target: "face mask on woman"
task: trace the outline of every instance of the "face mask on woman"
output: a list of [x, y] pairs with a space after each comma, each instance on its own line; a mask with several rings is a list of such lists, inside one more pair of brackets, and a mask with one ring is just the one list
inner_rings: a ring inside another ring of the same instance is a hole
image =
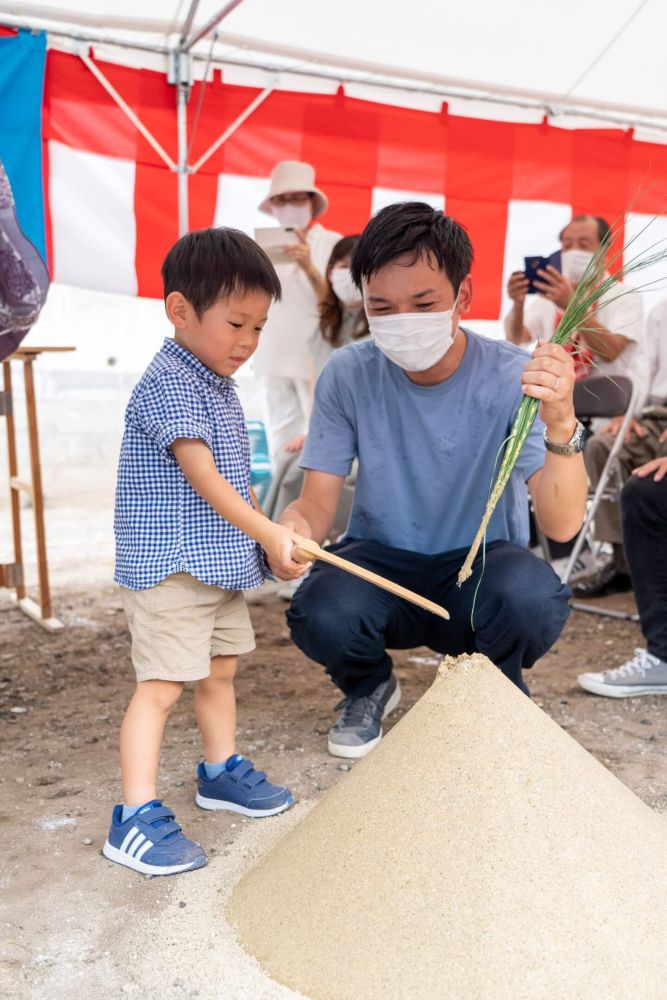
[[346, 308], [351, 309], [361, 309], [363, 302], [362, 295], [353, 280], [350, 269], [346, 267], [339, 267], [332, 270], [330, 276], [330, 282], [335, 295]]
[[311, 221], [312, 217], [312, 207], [310, 201], [305, 203], [289, 203], [274, 205], [272, 207], [272, 212], [274, 216], [284, 228], [296, 228], [305, 229]]
[[456, 308], [456, 302], [452, 309], [443, 312], [401, 313], [385, 316], [368, 316], [368, 322], [370, 335], [377, 346], [389, 360], [409, 372], [420, 372], [429, 369], [439, 361], [452, 345], [456, 333], [452, 331], [453, 323], [453, 314]]
[[574, 286], [581, 280], [586, 269], [593, 256], [593, 252], [572, 249], [561, 252], [561, 272]]

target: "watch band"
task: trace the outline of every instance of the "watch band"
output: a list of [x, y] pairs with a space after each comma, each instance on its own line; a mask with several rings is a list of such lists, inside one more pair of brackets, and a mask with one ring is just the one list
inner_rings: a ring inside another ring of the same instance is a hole
[[585, 436], [585, 428], [581, 422], [577, 420], [574, 432], [570, 440], [565, 444], [557, 444], [549, 440], [546, 428], [543, 435], [545, 445], [548, 451], [561, 456], [572, 456], [580, 453], [584, 450]]

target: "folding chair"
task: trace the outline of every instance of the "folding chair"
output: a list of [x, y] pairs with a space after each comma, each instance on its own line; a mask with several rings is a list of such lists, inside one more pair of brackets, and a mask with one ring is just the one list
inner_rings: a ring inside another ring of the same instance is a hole
[[272, 470], [269, 455], [267, 434], [263, 420], [247, 420], [246, 425], [250, 439], [251, 455], [251, 484], [261, 505], [264, 501], [272, 479]]
[[[616, 457], [623, 444], [628, 427], [637, 407], [638, 389], [631, 379], [623, 376], [610, 377], [602, 376], [593, 376], [575, 384], [574, 395], [574, 406], [577, 417], [586, 424], [596, 418], [608, 418], [623, 415], [623, 419], [611, 447], [610, 452], [595, 490], [589, 492], [585, 519], [561, 576], [562, 582], [567, 583], [580, 552], [588, 538], [597, 507], [602, 500], [618, 501], [622, 484], [610, 483], [614, 472]], [[584, 602], [572, 602], [570, 607], [583, 612], [630, 621], [639, 621], [639, 616], [597, 606]]]

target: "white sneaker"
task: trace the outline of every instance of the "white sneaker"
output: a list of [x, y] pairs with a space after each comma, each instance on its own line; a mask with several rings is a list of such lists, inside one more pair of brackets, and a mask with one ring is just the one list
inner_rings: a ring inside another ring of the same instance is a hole
[[[600, 567], [600, 562], [589, 548], [584, 548], [575, 561], [568, 583], [577, 581], [594, 575]], [[561, 578], [569, 560], [569, 556], [565, 556], [551, 561], [551, 566], [556, 574]]]
[[579, 675], [578, 682], [583, 689], [594, 694], [618, 698], [654, 694], [667, 694], [667, 663], [642, 648], [637, 648], [632, 659], [612, 670], [598, 673], [586, 673]]

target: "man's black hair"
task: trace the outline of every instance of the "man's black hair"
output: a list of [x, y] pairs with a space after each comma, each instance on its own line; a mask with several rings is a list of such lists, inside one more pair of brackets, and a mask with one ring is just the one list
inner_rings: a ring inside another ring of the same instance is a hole
[[595, 223], [597, 228], [598, 236], [600, 244], [607, 244], [611, 242], [611, 228], [609, 224], [604, 218], [587, 214], [581, 214], [572, 218], [568, 224], [561, 231], [558, 239], [562, 239], [563, 232], [572, 222], [587, 221], [591, 221]]
[[280, 299], [281, 287], [277, 274], [267, 254], [247, 235], [234, 229], [219, 226], [187, 233], [177, 241], [167, 254], [162, 266], [162, 274], [165, 299], [171, 292], [178, 291], [190, 302], [199, 317], [218, 300], [236, 292], [264, 291], [275, 300]]
[[360, 236], [352, 257], [351, 268], [354, 281], [361, 289], [362, 278], [367, 280], [381, 268], [400, 257], [406, 257], [406, 263], [412, 265], [421, 257], [432, 258], [446, 275], [457, 294], [462, 280], [469, 274], [474, 257], [471, 241], [464, 227], [441, 211], [423, 202], [408, 202], [390, 205], [379, 211], [368, 223]]

